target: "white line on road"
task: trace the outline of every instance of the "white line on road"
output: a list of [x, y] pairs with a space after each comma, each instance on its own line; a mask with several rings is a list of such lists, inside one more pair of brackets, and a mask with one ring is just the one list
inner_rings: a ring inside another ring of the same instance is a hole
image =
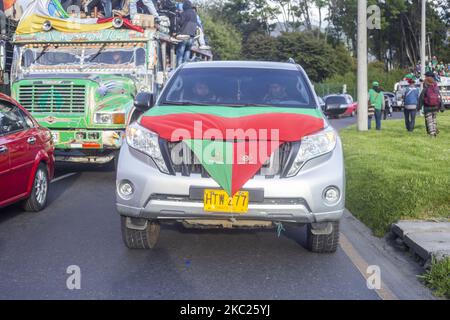
[[[367, 270], [369, 265], [359, 254], [344, 234], [340, 232], [340, 236], [341, 242], [340, 240], [341, 247], [345, 253], [360, 272], [367, 282], [368, 277]], [[387, 286], [382, 280], [381, 282], [381, 289], [375, 289], [378, 296], [383, 300], [399, 300], [395, 295]]]
[[69, 173], [67, 174], [66, 174], [52, 180], [51, 183], [54, 183], [59, 181], [70, 177], [76, 174], [77, 173]]

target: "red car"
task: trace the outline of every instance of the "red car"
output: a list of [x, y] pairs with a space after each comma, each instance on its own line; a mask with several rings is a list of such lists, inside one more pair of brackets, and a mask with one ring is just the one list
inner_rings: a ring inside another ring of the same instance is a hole
[[327, 116], [331, 117], [348, 116], [352, 117], [356, 115], [358, 106], [356, 102], [354, 102], [352, 97], [347, 94], [340, 94], [338, 95], [329, 95], [323, 98], [325, 105], [324, 112]]
[[40, 211], [46, 206], [49, 182], [53, 178], [55, 161], [54, 156], [54, 147], [51, 132], [47, 129], [40, 126], [31, 116], [26, 110], [15, 101], [4, 94], [0, 94], [0, 207], [2, 207], [18, 201], [23, 201], [23, 206], [26, 211]]

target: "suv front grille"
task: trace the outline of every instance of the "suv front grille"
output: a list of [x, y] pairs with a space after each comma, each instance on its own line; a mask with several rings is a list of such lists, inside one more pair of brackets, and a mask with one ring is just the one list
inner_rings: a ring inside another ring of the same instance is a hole
[[[185, 150], [189, 150], [190, 154], [186, 157], [182, 154], [181, 155], [183, 159], [194, 159], [194, 161], [185, 161], [183, 160], [181, 164], [174, 164], [171, 155], [173, 149], [179, 144], [184, 142], [168, 142], [164, 140], [160, 142], [169, 170], [173, 175], [180, 174], [183, 176], [189, 176], [192, 174], [199, 174], [204, 178], [209, 178], [210, 176], [193, 152], [188, 148], [180, 148], [177, 150], [181, 150], [181, 154]], [[283, 177], [287, 172], [291, 163], [292, 155], [295, 155], [298, 150], [298, 143], [283, 143], [278, 150], [279, 154], [278, 158], [275, 153], [262, 167], [256, 174], [256, 176], [263, 176], [267, 179], [271, 179], [277, 176]]]
[[53, 84], [49, 85], [43, 84], [34, 84], [30, 85], [20, 85], [18, 92], [18, 102], [30, 112], [69, 113], [84, 113], [86, 101], [86, 89], [85, 85], [65, 84]]

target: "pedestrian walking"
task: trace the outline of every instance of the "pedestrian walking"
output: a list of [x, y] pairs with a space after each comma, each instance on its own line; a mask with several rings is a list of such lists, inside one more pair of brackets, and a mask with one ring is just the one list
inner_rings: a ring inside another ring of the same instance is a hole
[[415, 123], [416, 115], [418, 110], [419, 98], [420, 94], [419, 90], [416, 86], [414, 80], [410, 79], [409, 81], [409, 87], [405, 91], [403, 98], [404, 102], [404, 110], [405, 124], [406, 128], [409, 132], [413, 132], [415, 127]]
[[444, 112], [441, 95], [440, 96], [439, 88], [435, 80], [435, 76], [433, 72], [427, 72], [425, 75], [424, 87], [419, 98], [419, 107], [424, 109], [425, 117], [425, 121], [427, 132], [430, 136], [435, 138], [439, 132], [437, 125], [437, 112], [439, 111]]
[[368, 127], [370, 131], [372, 124], [372, 120], [375, 115], [376, 130], [381, 130], [381, 125], [382, 111], [384, 107], [384, 96], [382, 92], [378, 82], [376, 81], [372, 83], [373, 88], [369, 90], [369, 99], [368, 122]]

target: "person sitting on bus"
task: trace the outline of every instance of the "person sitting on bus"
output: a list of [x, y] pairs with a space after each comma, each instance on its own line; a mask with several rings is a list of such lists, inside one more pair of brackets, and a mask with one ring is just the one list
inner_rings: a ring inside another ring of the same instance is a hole
[[210, 49], [209, 45], [208, 47], [205, 39], [204, 32], [204, 31], [201, 19], [198, 13], [197, 7], [195, 6], [193, 6], [193, 10], [194, 10], [197, 16], [197, 29], [199, 33], [199, 37], [198, 39], [199, 45], [199, 49], [202, 50], [208, 50]]
[[131, 19], [133, 19], [138, 12], [138, 2], [141, 1], [142, 3], [154, 18], [157, 23], [160, 21], [159, 13], [158, 12], [155, 5], [152, 0], [130, 0], [129, 12], [130, 14]]

